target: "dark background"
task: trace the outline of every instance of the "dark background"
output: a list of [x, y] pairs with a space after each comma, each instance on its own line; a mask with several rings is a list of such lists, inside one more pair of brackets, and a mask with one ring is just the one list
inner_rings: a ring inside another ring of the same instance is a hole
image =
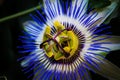
[[[21, 71], [21, 68], [19, 62], [17, 62], [18, 54], [18, 52], [16, 48], [17, 44], [17, 40], [19, 33], [21, 30], [21, 26], [22, 22], [26, 21], [26, 20], [30, 19], [29, 14], [28, 14], [21, 16], [1, 23], [0, 24], [0, 76], [5, 76], [9, 79], [7, 80], [29, 80], [25, 77], [27, 76]], [[39, 1], [40, 0], [0, 0], [0, 18], [10, 15], [11, 15], [18, 12], [28, 9], [37, 5], [38, 5]], [[109, 23], [110, 27], [111, 25], [111, 30], [113, 34], [113, 35], [117, 35], [120, 36], [120, 15], [118, 15], [114, 18], [112, 18], [112, 19]], [[110, 53], [112, 54], [108, 54], [106, 58], [119, 67], [120, 67], [120, 50], [118, 51], [114, 51]], [[93, 80], [108, 80], [99, 75], [95, 74], [91, 72], [92, 74], [92, 76]], [[120, 9], [118, 9], [118, 13], [120, 14]]]

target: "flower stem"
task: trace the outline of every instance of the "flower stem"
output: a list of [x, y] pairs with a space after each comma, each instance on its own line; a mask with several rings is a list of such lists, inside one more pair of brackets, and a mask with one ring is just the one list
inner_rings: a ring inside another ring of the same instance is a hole
[[38, 6], [31, 8], [27, 10], [22, 11], [12, 15], [5, 17], [4, 17], [0, 19], [0, 23], [8, 20], [11, 19], [24, 15], [29, 13], [35, 10], [36, 9], [40, 9], [41, 7], [39, 4]]

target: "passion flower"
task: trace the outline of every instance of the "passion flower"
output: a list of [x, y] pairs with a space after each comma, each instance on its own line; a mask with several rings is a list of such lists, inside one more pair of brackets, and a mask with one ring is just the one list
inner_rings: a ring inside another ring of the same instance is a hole
[[91, 80], [89, 73], [89, 69], [90, 70], [104, 76], [104, 77], [111, 78], [116, 80], [120, 80], [120, 69], [105, 59], [105, 57], [108, 53], [111, 50], [109, 46], [105, 46], [108, 45], [113, 45], [111, 41], [110, 42], [111, 36], [108, 36], [109, 32], [103, 33], [105, 34], [99, 33], [102, 31], [111, 27], [107, 26], [109, 27], [103, 27], [99, 29], [100, 25], [110, 14], [114, 9], [113, 4], [112, 4], [105, 9], [101, 12], [91, 11], [87, 14], [87, 0], [61, 1], [63, 0], [44, 0], [44, 6], [42, 9], [42, 13], [39, 12], [41, 11], [36, 10], [36, 11], [38, 15], [31, 15], [34, 21], [29, 21], [25, 23], [24, 22], [25, 30], [23, 31], [24, 35], [19, 38], [21, 40], [22, 44], [19, 48], [19, 53], [23, 53], [23, 57], [18, 60], [21, 60], [21, 64], [24, 68], [25, 73], [29, 73], [33, 69], [33, 73], [29, 75], [29, 77], [33, 75], [35, 75], [34, 76], [33, 80]]

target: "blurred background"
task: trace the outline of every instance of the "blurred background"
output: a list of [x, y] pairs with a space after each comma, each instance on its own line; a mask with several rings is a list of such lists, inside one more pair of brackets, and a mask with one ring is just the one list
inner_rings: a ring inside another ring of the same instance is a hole
[[[6, 76], [7, 80], [32, 80], [32, 77], [31, 79], [27, 79], [26, 76], [28, 76], [24, 74], [21, 69], [20, 64], [21, 63], [17, 62], [17, 57], [18, 59], [19, 55], [18, 51], [16, 47], [18, 45], [17, 41], [18, 39], [19, 33], [22, 29], [22, 23], [26, 21], [31, 19], [29, 15], [30, 14], [27, 14], [16, 18], [5, 21], [0, 23], [0, 76]], [[43, 1], [35, 0], [0, 0], [0, 18], [2, 18], [6, 16], [8, 16], [21, 11], [26, 10], [33, 7], [37, 6], [38, 4], [42, 2]], [[116, 16], [112, 17], [108, 22], [107, 20], [107, 24], [111, 26], [111, 31], [113, 36], [114, 35], [120, 36], [120, 8], [119, 5], [115, 13], [113, 14]], [[106, 56], [107, 59], [119, 67], [120, 67], [120, 50], [116, 51], [109, 52], [111, 53]], [[103, 77], [92, 72], [91, 71], [92, 75], [91, 75], [93, 80], [108, 80], [104, 78]], [[108, 2], [110, 0], [107, 0], [103, 0], [102, 4], [106, 6], [110, 4], [111, 3]], [[99, 3], [91, 3], [95, 0], [90, 0], [89, 4], [90, 3], [93, 4], [93, 7], [93, 8], [97, 6], [94, 6], [94, 5], [98, 5]], [[105, 1], [107, 1], [106, 3], [109, 3], [109, 4], [106, 4], [105, 3]], [[99, 7], [105, 7], [100, 5]], [[0, 79], [0, 80], [4, 80], [5, 79]]]

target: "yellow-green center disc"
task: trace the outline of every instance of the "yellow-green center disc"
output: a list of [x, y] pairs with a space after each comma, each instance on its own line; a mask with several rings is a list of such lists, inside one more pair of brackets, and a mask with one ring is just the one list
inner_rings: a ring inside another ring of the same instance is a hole
[[[65, 29], [65, 27], [57, 21], [54, 22], [54, 26], [56, 30], [56, 31], [55, 35], [51, 35], [51, 27], [47, 26], [46, 27], [44, 34], [43, 41], [44, 43], [42, 48], [45, 50], [46, 54], [49, 58], [53, 57], [55, 60], [68, 59], [72, 57], [76, 52], [76, 51], [78, 48], [79, 44], [79, 40], [75, 33], [71, 30], [69, 30]], [[67, 55], [69, 56], [66, 56]]]

